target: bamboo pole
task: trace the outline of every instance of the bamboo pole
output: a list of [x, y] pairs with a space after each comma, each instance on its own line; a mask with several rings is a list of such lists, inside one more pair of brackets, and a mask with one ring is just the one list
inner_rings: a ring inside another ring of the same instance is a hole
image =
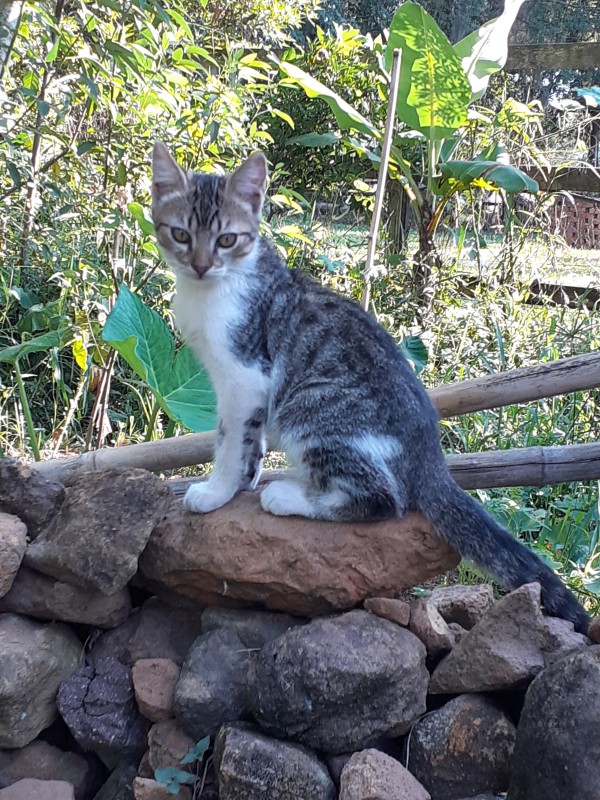
[[[600, 386], [600, 352], [583, 355], [435, 388], [429, 394], [443, 417], [539, 399]], [[78, 474], [112, 467], [125, 468], [139, 467], [152, 471], [163, 471], [205, 463], [211, 460], [215, 441], [214, 432], [188, 435], [146, 443], [102, 450], [69, 457], [38, 462], [33, 467], [45, 476], [69, 484]], [[479, 458], [485, 454], [474, 454], [469, 458]], [[525, 483], [519, 485], [538, 485]]]
[[374, 208], [368, 240], [364, 272], [365, 287], [361, 303], [364, 309], [368, 310], [370, 303], [371, 282], [376, 273], [374, 264], [376, 252], [377, 238], [384, 198], [395, 121], [401, 62], [401, 49], [394, 49], [393, 55], [387, 113], [381, 155], [376, 192], [374, 202]]
[[[489, 451], [475, 454], [459, 454], [446, 456], [446, 462], [454, 479], [463, 489], [480, 489], [525, 486], [545, 486], [565, 482], [595, 480], [600, 480], [600, 442], [581, 445], [559, 446], [537, 446], [519, 449]], [[203, 480], [196, 477], [169, 481], [176, 497], [182, 497], [190, 486]], [[266, 470], [261, 477], [261, 484], [286, 477], [286, 470]]]
[[437, 387], [428, 392], [443, 418], [491, 408], [522, 403], [567, 393], [600, 387], [600, 351], [519, 369]]

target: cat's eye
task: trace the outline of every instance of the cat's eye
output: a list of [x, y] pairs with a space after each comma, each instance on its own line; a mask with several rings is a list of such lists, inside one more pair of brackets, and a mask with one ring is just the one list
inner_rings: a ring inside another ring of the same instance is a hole
[[236, 243], [237, 239], [237, 234], [231, 233], [224, 233], [217, 238], [217, 245], [222, 248], [231, 248]]
[[184, 244], [188, 244], [191, 239], [189, 232], [184, 229], [177, 227], [171, 227], [171, 234], [174, 240], [179, 243]]

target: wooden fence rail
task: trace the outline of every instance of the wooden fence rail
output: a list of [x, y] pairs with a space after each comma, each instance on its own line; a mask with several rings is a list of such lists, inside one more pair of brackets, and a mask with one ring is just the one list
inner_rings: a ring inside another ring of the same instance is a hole
[[[599, 387], [600, 383], [600, 352], [555, 361], [521, 369], [438, 387], [430, 391], [430, 396], [444, 417]], [[95, 451], [69, 457], [39, 462], [33, 467], [47, 477], [69, 484], [81, 473], [116, 467], [125, 468], [139, 467], [154, 471], [164, 471], [205, 463], [211, 460], [214, 447], [214, 432], [193, 434], [152, 442]], [[494, 468], [495, 453], [470, 454], [449, 457], [452, 467], [461, 483], [460, 475], [481, 473], [483, 482], [493, 479], [493, 483], [478, 484], [470, 477], [471, 487], [518, 485], [543, 485], [538, 482], [540, 474], [544, 480], [554, 475], [560, 481], [600, 478], [600, 456], [591, 456], [600, 445], [580, 445], [590, 450], [573, 450], [575, 460], [570, 462], [562, 451], [574, 448], [529, 448], [525, 450], [502, 451], [500, 466]], [[587, 457], [590, 467], [584, 478], [576, 477], [586, 471], [582, 466]], [[520, 476], [509, 479], [522, 481], [518, 483], [501, 483], [510, 474]], [[551, 469], [552, 464], [565, 466], [563, 472]], [[527, 453], [520, 462], [517, 453]]]

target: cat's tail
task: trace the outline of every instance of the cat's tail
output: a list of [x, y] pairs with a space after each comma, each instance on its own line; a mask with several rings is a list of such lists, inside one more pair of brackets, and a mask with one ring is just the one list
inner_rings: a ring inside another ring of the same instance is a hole
[[590, 618], [577, 600], [550, 568], [490, 516], [478, 502], [465, 492], [448, 475], [447, 480], [441, 480], [435, 487], [429, 486], [423, 490], [423, 495], [419, 500], [420, 510], [431, 522], [441, 536], [462, 556], [498, 580], [503, 587], [511, 590], [530, 582], [539, 582], [542, 590], [542, 603], [547, 613], [573, 622], [577, 631], [586, 634]]

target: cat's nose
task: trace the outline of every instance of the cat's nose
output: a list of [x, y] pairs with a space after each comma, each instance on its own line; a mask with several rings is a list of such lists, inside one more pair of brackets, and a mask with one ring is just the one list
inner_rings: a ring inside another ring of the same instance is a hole
[[192, 267], [201, 279], [202, 278], [210, 268], [211, 265], [204, 265], [192, 264]]

